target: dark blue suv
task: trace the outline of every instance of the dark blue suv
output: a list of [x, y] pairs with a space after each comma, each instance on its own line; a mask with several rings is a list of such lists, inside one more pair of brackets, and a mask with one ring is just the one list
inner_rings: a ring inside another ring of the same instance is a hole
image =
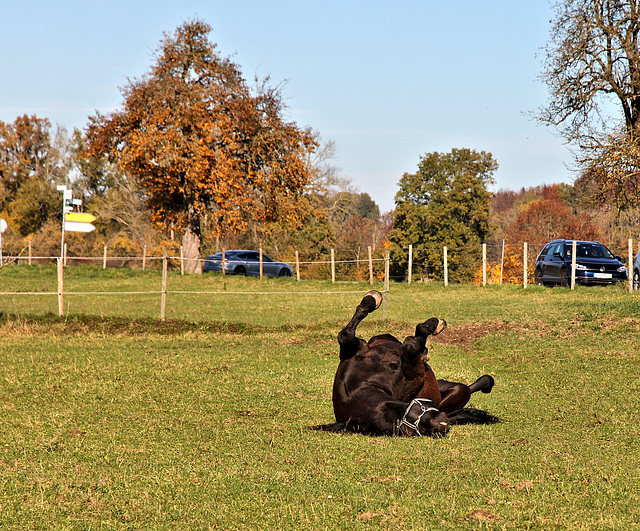
[[[627, 270], [619, 256], [615, 256], [608, 248], [599, 242], [591, 241], [576, 241], [576, 270], [575, 275], [576, 283], [589, 284], [609, 284], [627, 280]], [[560, 239], [548, 242], [537, 257], [534, 272], [535, 283], [539, 285], [559, 284], [563, 286], [569, 286], [571, 281], [572, 253], [573, 240], [564, 240]]]

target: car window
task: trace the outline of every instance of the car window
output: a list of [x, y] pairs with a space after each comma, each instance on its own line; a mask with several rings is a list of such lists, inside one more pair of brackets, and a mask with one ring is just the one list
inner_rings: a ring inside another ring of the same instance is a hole
[[550, 251], [553, 246], [553, 244], [547, 244], [542, 250], [540, 253], [540, 257], [543, 257], [547, 255]]
[[612, 254], [607, 248], [600, 244], [579, 244], [577, 250], [577, 257], [586, 258], [605, 258], [609, 259], [614, 258]]
[[263, 261], [266, 262], [272, 262], [275, 260], [273, 260], [269, 257], [268, 256], [263, 254]]
[[577, 257], [582, 258], [594, 258], [601, 257], [601, 252], [594, 246], [590, 244], [581, 244], [577, 246]]
[[[558, 243], [553, 247], [552, 254], [560, 253], [558, 254], [562, 257], [566, 256], [565, 255], [565, 251], [564, 247], [565, 247], [563, 243]], [[570, 257], [570, 250], [568, 250], [568, 254]]]

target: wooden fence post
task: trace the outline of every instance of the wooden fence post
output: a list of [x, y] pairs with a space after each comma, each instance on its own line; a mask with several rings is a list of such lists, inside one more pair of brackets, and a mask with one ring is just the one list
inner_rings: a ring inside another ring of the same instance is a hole
[[163, 257], [162, 266], [162, 277], [161, 300], [161, 321], [165, 321], [166, 309], [167, 284], [167, 277], [168, 261], [166, 253]]
[[146, 255], [147, 247], [145, 244], [143, 247], [143, 252], [142, 267], [143, 271], [146, 270]]
[[571, 289], [572, 291], [575, 287], [575, 277], [577, 261], [577, 244], [576, 240], [573, 240], [572, 245], [572, 260], [571, 283]]
[[524, 241], [523, 246], [523, 288], [527, 289], [528, 279], [528, 273], [527, 269], [528, 257], [528, 243]]
[[299, 254], [298, 250], [295, 251], [296, 271], [296, 277], [297, 281], [300, 281], [300, 271]]
[[67, 257], [68, 247], [67, 243], [64, 244], [63, 253], [63, 265], [66, 266], [67, 264]]
[[226, 263], [225, 250], [223, 247], [222, 252], [222, 272], [223, 276], [225, 275], [225, 271], [226, 267], [225, 268]]
[[181, 270], [181, 275], [184, 275], [184, 253], [183, 246], [180, 246], [180, 252]]
[[630, 237], [628, 240], [628, 265], [629, 263], [628, 272], [628, 285], [629, 293], [633, 293], [633, 241]]
[[31, 265], [32, 265], [32, 245], [30, 240], [28, 243], [28, 264]]
[[444, 287], [448, 286], [448, 251], [447, 246], [443, 246], [443, 254], [444, 276]]
[[409, 244], [408, 263], [408, 273], [407, 280], [408, 284], [410, 284], [412, 280], [412, 244]]
[[503, 281], [504, 258], [505, 252], [505, 239], [503, 239], [502, 242], [502, 252], [501, 257], [500, 276], [500, 285], [502, 285]]
[[370, 285], [373, 285], [374, 278], [373, 273], [373, 265], [372, 254], [372, 250], [371, 246], [368, 246], [368, 253], [369, 269], [369, 273]]
[[385, 264], [384, 268], [385, 272], [384, 278], [383, 307], [383, 319], [387, 317], [387, 302], [389, 287], [389, 269], [390, 271], [389, 264], [390, 260], [389, 259], [390, 253], [388, 249], [385, 252]]
[[487, 279], [487, 250], [486, 243], [482, 243], [482, 264], [483, 276], [482, 285], [486, 287]]
[[332, 283], [335, 283], [335, 255], [333, 247], [331, 250], [331, 271]]
[[64, 316], [64, 286], [63, 288], [64, 280], [64, 274], [63, 261], [60, 257], [57, 260], [58, 286], [58, 304], [59, 316]]
[[263, 277], [263, 249], [261, 248], [259, 248], [259, 278], [262, 279]]
[[103, 269], [106, 269], [107, 265], [107, 245], [104, 246], [103, 259]]

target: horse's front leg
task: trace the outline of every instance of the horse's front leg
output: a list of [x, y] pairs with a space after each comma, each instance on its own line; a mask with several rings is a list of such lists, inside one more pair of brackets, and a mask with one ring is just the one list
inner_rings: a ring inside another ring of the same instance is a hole
[[442, 332], [446, 327], [446, 321], [436, 318], [432, 318], [417, 325], [415, 335], [407, 337], [402, 344], [402, 351], [401, 366], [404, 379], [400, 395], [402, 399], [409, 400], [416, 397], [427, 398], [439, 403], [441, 398], [436, 378], [433, 372], [427, 363], [428, 357], [428, 351], [426, 347], [427, 338], [431, 335], [436, 335]]
[[366, 348], [366, 342], [356, 337], [356, 328], [368, 314], [376, 310], [380, 305], [382, 301], [382, 294], [376, 290], [372, 290], [367, 293], [357, 307], [352, 318], [349, 322], [338, 334], [338, 341], [340, 348], [340, 360], [346, 360], [356, 355], [361, 349]]
[[436, 335], [442, 332], [447, 326], [446, 321], [434, 317], [424, 322], [417, 325], [415, 335], [407, 337], [402, 344], [402, 369], [404, 377], [409, 380], [413, 379], [424, 374], [425, 370], [424, 362], [428, 361], [428, 352], [426, 348], [426, 344], [427, 338], [431, 335]]

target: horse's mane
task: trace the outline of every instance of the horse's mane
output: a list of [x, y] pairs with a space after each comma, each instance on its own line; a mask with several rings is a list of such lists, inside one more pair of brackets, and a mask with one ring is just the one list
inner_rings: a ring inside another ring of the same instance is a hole
[[357, 425], [348, 423], [343, 423], [335, 422], [335, 423], [310, 426], [308, 429], [318, 431], [325, 431], [335, 433], [355, 433], [363, 435], [380, 436], [384, 436], [384, 433]]
[[493, 424], [501, 422], [501, 419], [483, 410], [472, 408], [464, 408], [448, 414], [451, 426], [452, 425], [478, 424], [482, 425]]

